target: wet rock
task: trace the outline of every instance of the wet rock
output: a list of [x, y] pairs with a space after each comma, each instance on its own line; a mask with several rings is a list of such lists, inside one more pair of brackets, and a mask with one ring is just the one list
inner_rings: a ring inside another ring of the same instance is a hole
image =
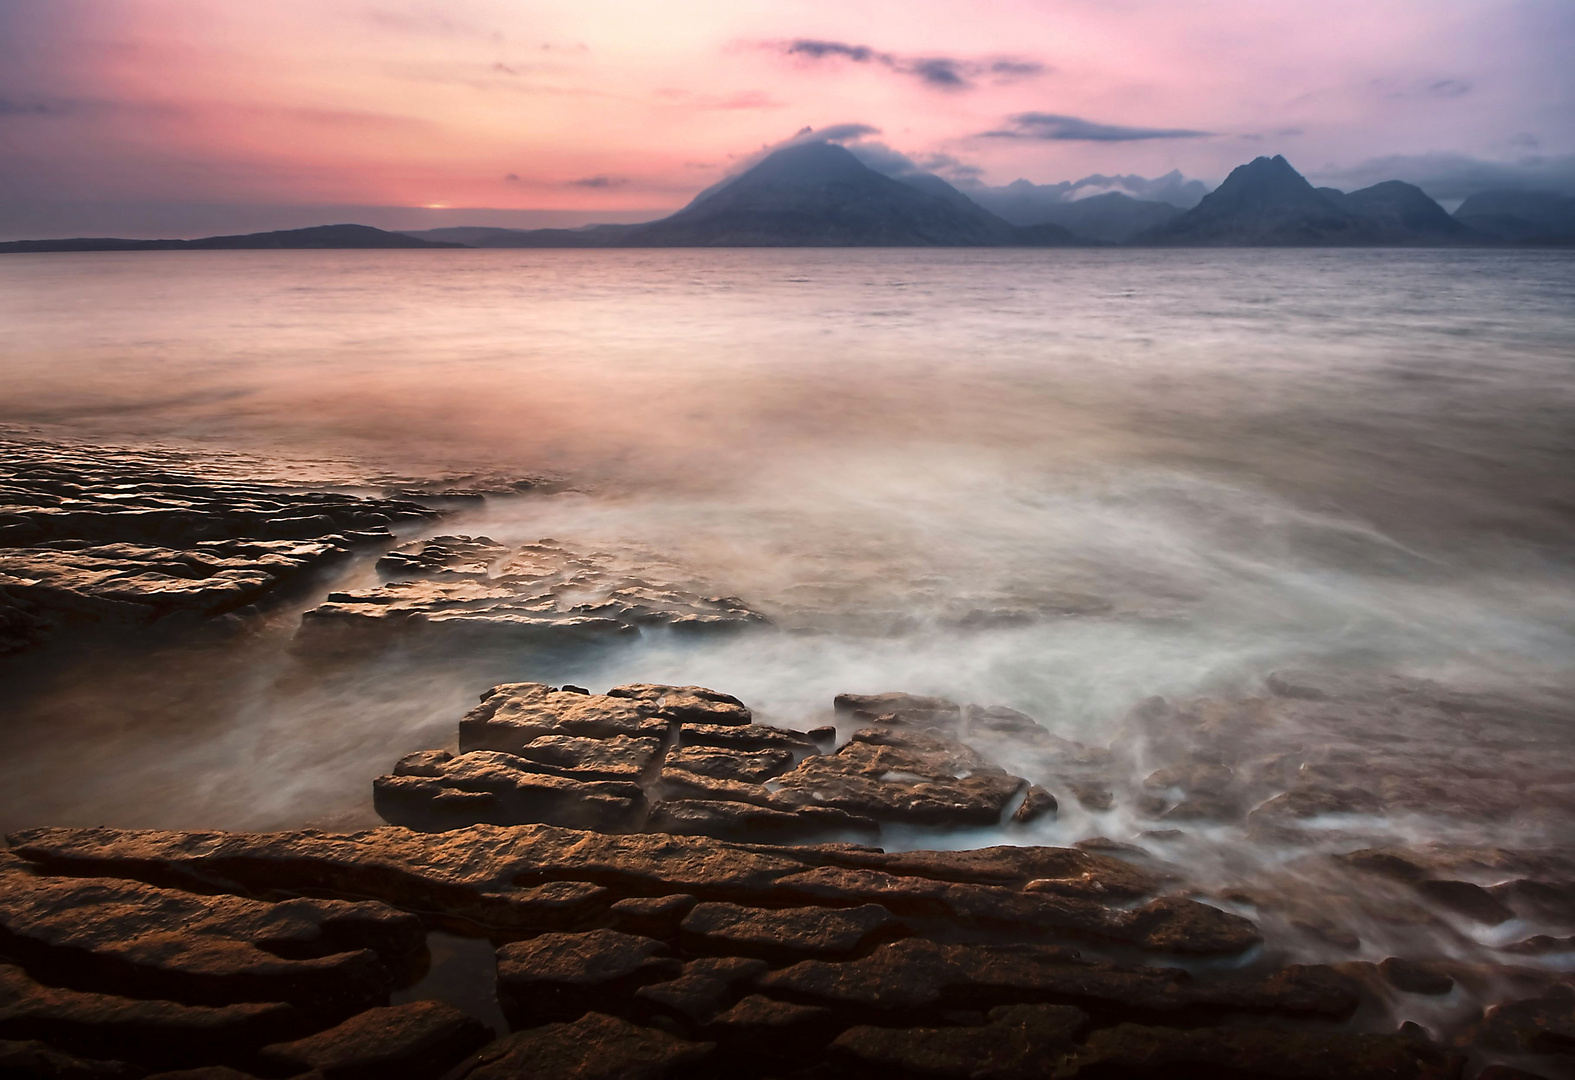
[[1482, 1044], [1495, 1049], [1523, 1053], [1552, 1053], [1575, 1056], [1575, 986], [1560, 985], [1541, 996], [1503, 1003], [1490, 1008], [1483, 1019], [1477, 1037]]
[[1535, 935], [1522, 941], [1502, 947], [1503, 951], [1523, 955], [1541, 955], [1546, 953], [1570, 951], [1575, 953], [1575, 936], [1559, 938], [1548, 935]]
[[710, 1056], [715, 1044], [694, 1042], [598, 1013], [590, 1013], [571, 1023], [551, 1023], [504, 1037], [481, 1051], [453, 1073], [455, 1080], [515, 1080], [528, 1075], [575, 1080], [679, 1080]]
[[384, 578], [481, 579], [489, 578], [492, 565], [510, 554], [511, 549], [485, 536], [477, 537], [446, 535], [411, 542], [400, 546], [385, 554], [378, 560], [377, 570]]
[[519, 756], [562, 775], [577, 779], [597, 779], [637, 781], [653, 767], [661, 753], [662, 743], [658, 738], [634, 738], [620, 734], [609, 738], [591, 738], [556, 735], [548, 735], [534, 739], [519, 750]]
[[[700, 898], [769, 907], [882, 905], [895, 914], [955, 919], [964, 924], [1037, 933], [1060, 932], [1205, 954], [1240, 953], [1261, 940], [1252, 924], [1238, 916], [1184, 899], [1112, 909], [1105, 900], [1049, 893], [1030, 894], [996, 883], [1012, 860], [1001, 854], [923, 853], [889, 856], [842, 846], [767, 849], [704, 838], [653, 834], [611, 835], [537, 825], [504, 828], [482, 825], [445, 833], [420, 833], [394, 827], [347, 835], [313, 833], [237, 834], [94, 829], [40, 829], [12, 834], [13, 848], [26, 858], [60, 870], [122, 873], [237, 888], [292, 889], [376, 897], [416, 910], [442, 912], [489, 927], [540, 927], [541, 912], [534, 889], [552, 882], [587, 882], [627, 895], [659, 896], [684, 891]], [[1035, 861], [1054, 866], [1058, 849], [998, 849], [1027, 851], [1016, 873]], [[1087, 852], [1069, 852], [1061, 864], [1097, 868]], [[895, 868], [924, 866], [927, 875], [872, 868], [883, 857]], [[1113, 882], [1138, 870], [1109, 871]], [[829, 865], [838, 861], [863, 863], [859, 869]]]
[[909, 934], [907, 927], [882, 906], [871, 904], [842, 909], [809, 907], [782, 909], [757, 909], [718, 901], [696, 905], [680, 926], [680, 942], [685, 951], [696, 954], [744, 956], [780, 963], [810, 958], [839, 959], [852, 956], [881, 941], [889, 941]]
[[38, 877], [13, 870], [0, 874], [0, 950], [30, 967], [48, 967], [52, 980], [81, 989], [207, 1006], [268, 1001], [286, 1002], [321, 1015], [341, 1014], [381, 1003], [392, 985], [388, 967], [425, 947], [420, 920], [376, 902], [299, 899], [270, 903], [233, 896], [201, 896], [129, 881]]
[[572, 1020], [594, 1009], [606, 1010], [624, 1005], [638, 987], [676, 977], [682, 969], [680, 961], [668, 957], [669, 947], [658, 941], [606, 929], [579, 933], [547, 933], [530, 940], [504, 945], [498, 952], [498, 994], [506, 1016], [515, 1028], [556, 1020]]
[[1070, 784], [1070, 789], [1080, 805], [1085, 809], [1098, 812], [1110, 811], [1115, 805], [1115, 795], [1108, 788], [1084, 784]]
[[402, 757], [395, 765], [391, 773], [396, 776], [415, 776], [436, 777], [443, 776], [443, 767], [454, 759], [454, 755], [446, 750], [429, 750], [415, 752]]
[[1012, 815], [1012, 820], [1019, 824], [1027, 824], [1046, 816], [1052, 816], [1058, 811], [1058, 803], [1054, 796], [1044, 788], [1038, 785], [1030, 785], [1023, 802]]
[[892, 692], [871, 695], [841, 694], [834, 698], [834, 710], [859, 724], [876, 724], [898, 726], [946, 738], [956, 738], [962, 719], [961, 705], [946, 699]]
[[889, 1019], [894, 1016], [940, 1015], [945, 1009], [990, 1007], [1018, 1003], [1074, 1004], [1087, 1011], [1117, 1017], [1250, 1011], [1342, 1017], [1353, 1011], [1359, 1000], [1354, 982], [1326, 968], [1291, 967], [1264, 978], [1234, 977], [1202, 982], [1180, 969], [1137, 967], [1082, 960], [1069, 950], [1027, 945], [1012, 946], [944, 945], [913, 939], [877, 947], [864, 958], [835, 964], [811, 959], [762, 977], [758, 989], [775, 998], [828, 1006], [850, 1016]]
[[144, 1000], [41, 985], [18, 967], [0, 965], [0, 1039], [19, 1041], [42, 1040], [93, 1058], [133, 1062], [149, 1068], [169, 1068], [231, 1059], [270, 1042], [304, 1033], [308, 1028], [307, 1018], [295, 1007], [280, 1003], [253, 1003], [216, 1006], [186, 1005], [164, 1000]]
[[367, 1010], [327, 1030], [294, 1041], [265, 1047], [257, 1055], [255, 1068], [263, 1075], [294, 1076], [307, 1072], [321, 1073], [325, 1080], [376, 1080], [393, 1075], [412, 1078], [435, 1077], [493, 1039], [491, 1031], [478, 1021], [451, 1006], [436, 1001], [419, 1001]]
[[34, 1040], [0, 1040], [0, 1077], [21, 1080], [139, 1080], [146, 1075], [146, 1070], [123, 1062], [83, 1059], [57, 1050], [42, 1041]]
[[802, 803], [829, 806], [882, 821], [919, 825], [974, 825], [999, 823], [1009, 802], [1027, 783], [994, 766], [967, 747], [916, 732], [863, 729], [834, 754], [809, 757], [777, 781], [780, 796]]
[[803, 1059], [816, 1055], [822, 1045], [842, 1026], [833, 1010], [816, 1006], [795, 1004], [773, 1000], [758, 994], [752, 994], [743, 998], [726, 1011], [714, 1017], [705, 1028], [706, 1035], [720, 1045], [748, 1058]]
[[664, 764], [666, 768], [684, 770], [717, 779], [732, 780], [750, 783], [761, 783], [781, 774], [794, 764], [794, 754], [784, 750], [743, 751], [708, 747], [681, 747], [669, 753]]
[[1000, 706], [984, 707], [974, 706], [967, 711], [967, 729], [969, 737], [1002, 737], [1017, 740], [1041, 741], [1051, 733], [1033, 718], [1016, 710]]
[[493, 751], [469, 751], [430, 766], [435, 775], [391, 775], [377, 778], [373, 784], [374, 807], [385, 820], [417, 829], [446, 830], [482, 823], [511, 824], [539, 822], [607, 831], [623, 831], [640, 827], [647, 809], [643, 790], [633, 783], [579, 779], [534, 771], [528, 759]]
[[649, 831], [692, 836], [705, 836], [728, 840], [774, 843], [804, 843], [845, 835], [873, 838], [879, 834], [879, 824], [868, 818], [827, 807], [807, 806], [783, 810], [748, 803], [707, 799], [660, 800], [652, 806], [645, 828]]
[[1389, 957], [1378, 965], [1379, 972], [1394, 988], [1410, 993], [1429, 995], [1440, 995], [1449, 993], [1454, 987], [1454, 979], [1431, 966], [1397, 957]]
[[703, 1025], [733, 1005], [751, 984], [768, 971], [768, 965], [762, 960], [733, 957], [700, 958], [685, 964], [681, 974], [674, 979], [641, 987], [635, 993], [637, 1002], [649, 1008], [654, 1013], [677, 1018], [691, 1026]]
[[812, 731], [808, 733], [758, 724], [741, 725], [685, 724], [679, 732], [680, 746], [709, 746], [727, 749], [748, 750], [781, 750], [806, 753], [818, 752], [818, 744]]
[[462, 751], [491, 750], [517, 755], [533, 741], [550, 735], [604, 740], [619, 736], [662, 739], [670, 726], [667, 721], [655, 718], [652, 703], [611, 695], [589, 695], [559, 689], [539, 683], [514, 683], [496, 686], [482, 696], [481, 704], [469, 712], [459, 723], [459, 743]]
[[626, 933], [668, 941], [676, 941], [680, 922], [698, 902], [697, 898], [688, 894], [673, 894], [659, 897], [633, 897], [617, 901], [609, 907], [616, 921], [616, 928]]
[[991, 1011], [987, 1024], [972, 1027], [890, 1028], [861, 1025], [847, 1029], [831, 1043], [831, 1056], [875, 1075], [911, 1075], [992, 1080], [1051, 1076], [1075, 1049], [1073, 1039], [1089, 1019], [1076, 1007], [1048, 1005], [1002, 1006]]
[[1093, 1032], [1076, 1060], [1078, 1076], [1169, 1077], [1194, 1075], [1293, 1078], [1297, 1080], [1457, 1080], [1463, 1060], [1421, 1040], [1405, 1035], [1210, 1028], [1182, 1030], [1125, 1023]]
[[[486, 537], [446, 536], [404, 546], [378, 564], [385, 576], [396, 578], [377, 587], [336, 593], [304, 617], [300, 636], [304, 644], [327, 649], [391, 638], [430, 644], [481, 647], [525, 642], [549, 646], [637, 636], [643, 627], [663, 626], [682, 631], [739, 629], [766, 621], [736, 597], [707, 596], [690, 590], [677, 567], [653, 563], [635, 564], [606, 553], [576, 553], [549, 539], [523, 547], [510, 555]], [[737, 711], [714, 701], [682, 702], [673, 694], [672, 710], [715, 723], [737, 722]]]
[[1497, 925], [1514, 918], [1514, 912], [1485, 889], [1470, 882], [1447, 880], [1426, 880], [1416, 884], [1417, 891], [1425, 898], [1451, 910], [1486, 925]]
[[653, 714], [676, 723], [711, 726], [729, 726], [748, 725], [753, 721], [751, 711], [736, 697], [699, 686], [672, 686], [657, 684], [629, 684], [608, 690], [608, 696], [637, 700], [655, 706]]

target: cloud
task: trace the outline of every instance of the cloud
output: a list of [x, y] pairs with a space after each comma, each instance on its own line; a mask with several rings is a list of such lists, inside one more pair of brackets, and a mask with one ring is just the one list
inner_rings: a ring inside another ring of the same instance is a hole
[[988, 131], [981, 134], [988, 137], [1105, 142], [1134, 141], [1160, 139], [1211, 137], [1215, 132], [1187, 129], [1132, 127], [1099, 123], [1066, 115], [1035, 112], [1014, 114], [1008, 118], [1013, 128]]
[[629, 182], [626, 178], [616, 177], [604, 174], [600, 174], [592, 176], [566, 181], [565, 186], [595, 189], [603, 189], [623, 186]]
[[1449, 153], [1432, 153], [1420, 155], [1395, 155], [1370, 159], [1354, 166], [1342, 168], [1329, 167], [1308, 173], [1323, 183], [1350, 189], [1364, 187], [1386, 180], [1399, 179], [1416, 185], [1440, 201], [1460, 200], [1481, 191], [1495, 189], [1546, 190], [1575, 195], [1575, 154], [1556, 156], [1528, 156], [1512, 162], [1482, 160], [1468, 155]]
[[39, 101], [22, 101], [0, 98], [0, 116], [34, 116], [57, 115], [70, 111], [66, 105], [57, 103], [52, 104]]
[[1004, 84], [1047, 74], [1050, 68], [1038, 61], [1015, 57], [994, 57], [978, 60], [939, 56], [904, 56], [876, 49], [870, 46], [830, 40], [801, 38], [788, 41], [768, 43], [765, 47], [813, 62], [839, 60], [882, 67], [895, 73], [915, 78], [928, 87], [943, 90], [965, 90], [974, 88], [981, 78]]

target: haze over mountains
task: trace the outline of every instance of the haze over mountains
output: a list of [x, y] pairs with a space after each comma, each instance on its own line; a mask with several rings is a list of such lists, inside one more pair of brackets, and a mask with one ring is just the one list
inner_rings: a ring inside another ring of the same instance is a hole
[[[1546, 192], [1487, 191], [1468, 198], [1453, 216], [1415, 185], [1391, 180], [1352, 192], [1314, 187], [1282, 157], [1261, 157], [1237, 168], [1212, 193], [1174, 173], [1152, 181], [1137, 177], [1092, 177], [1075, 185], [1034, 185], [1023, 181], [997, 188], [975, 187], [965, 193], [932, 173], [884, 175], [835, 142], [800, 142], [776, 151], [729, 180], [706, 190], [679, 212], [648, 223], [530, 230], [459, 227], [396, 234], [353, 224], [196, 240], [124, 240], [97, 238], [0, 243], [0, 252], [214, 249], [478, 247], [493, 248], [1045, 246], [1112, 245], [1187, 247], [1575, 245], [1575, 198]], [[1176, 201], [1133, 197], [1132, 192], [1165, 194]], [[1087, 197], [1067, 198], [1091, 186], [1107, 188]]]

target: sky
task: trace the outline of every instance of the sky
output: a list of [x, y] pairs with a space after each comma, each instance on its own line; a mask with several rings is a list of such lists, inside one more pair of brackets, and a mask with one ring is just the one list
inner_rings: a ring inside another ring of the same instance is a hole
[[1388, 178], [1410, 179], [1447, 202], [1489, 185], [1575, 189], [1575, 0], [819, 0], [267, 0], [0, 0], [0, 235], [186, 235], [321, 223], [327, 213], [389, 227], [474, 223], [522, 225], [646, 219], [674, 209], [761, 150], [803, 131], [833, 129], [865, 147], [889, 147], [960, 185], [1073, 180], [1096, 172], [1156, 176], [1174, 169], [1212, 183], [1255, 155], [1281, 153], [1312, 180], [1349, 189]]

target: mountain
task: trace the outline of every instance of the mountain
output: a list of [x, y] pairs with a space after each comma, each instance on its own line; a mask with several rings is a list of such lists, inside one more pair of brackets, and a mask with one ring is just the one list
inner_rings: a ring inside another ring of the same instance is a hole
[[1064, 228], [1082, 239], [1110, 244], [1123, 244], [1144, 232], [1162, 225], [1182, 213], [1181, 209], [1167, 203], [1135, 199], [1118, 191], [1068, 201], [1040, 203], [1033, 214], [1036, 223], [1048, 223]]
[[356, 224], [340, 224], [252, 234], [212, 237], [194, 240], [134, 240], [110, 238], [84, 238], [0, 243], [0, 253], [110, 251], [299, 249], [376, 249], [453, 248], [465, 245], [425, 240]]
[[529, 230], [462, 226], [425, 230], [403, 234], [420, 238], [454, 242], [477, 248], [594, 248], [619, 246], [620, 239], [635, 226], [624, 224], [605, 224], [571, 229], [551, 228]]
[[844, 147], [830, 143], [803, 143], [778, 150], [732, 180], [702, 193], [688, 206], [666, 219], [630, 228], [617, 242], [619, 246], [914, 246], [1072, 245], [1077, 240], [1060, 228], [1021, 230], [981, 207], [936, 176], [896, 180], [870, 169]]
[[1455, 220], [1419, 188], [1399, 181], [1389, 181], [1349, 193], [1330, 188], [1315, 188], [1282, 157], [1261, 157], [1232, 171], [1223, 184], [1192, 209], [1137, 237], [1135, 243], [1158, 246], [1436, 246], [1492, 242], [1488, 238]]
[[1464, 225], [1504, 241], [1515, 243], [1542, 243], [1575, 244], [1575, 197], [1544, 191], [1494, 190], [1471, 195], [1455, 212], [1454, 218]]

